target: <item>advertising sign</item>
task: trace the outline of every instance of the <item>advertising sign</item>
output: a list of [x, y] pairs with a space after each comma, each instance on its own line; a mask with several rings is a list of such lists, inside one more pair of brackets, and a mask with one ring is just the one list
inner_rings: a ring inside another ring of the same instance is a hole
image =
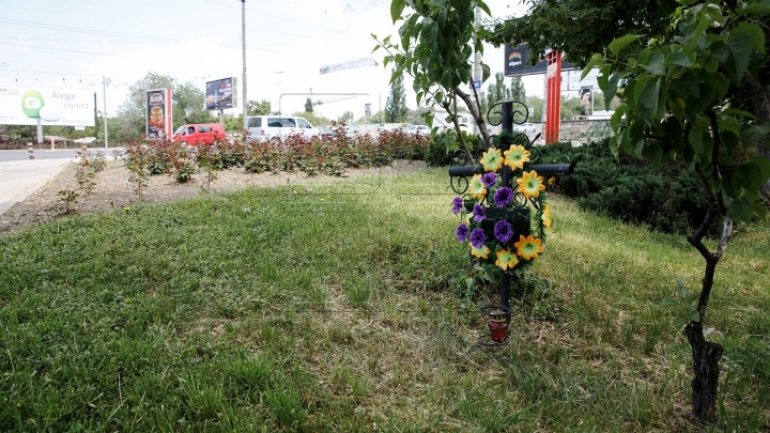
[[94, 126], [94, 91], [83, 89], [61, 89], [10, 87], [0, 86], [0, 124], [17, 125], [36, 125], [39, 119], [42, 125], [77, 126], [81, 127]]
[[[530, 64], [531, 52], [527, 45], [519, 45], [514, 47], [505, 46], [504, 53], [505, 57], [504, 70], [505, 75], [509, 77], [521, 76], [539, 74], [543, 74], [547, 72], [548, 65], [545, 59], [540, 59], [534, 66]], [[577, 69], [577, 67], [567, 62], [562, 62], [561, 67], [562, 71]]]
[[236, 95], [237, 95], [236, 77], [229, 77], [221, 79], [207, 82], [206, 85], [206, 110], [217, 110], [237, 107]]
[[169, 138], [173, 132], [172, 127], [172, 109], [171, 88], [164, 89], [153, 89], [146, 92], [147, 107], [146, 118], [146, 135], [147, 139], [160, 139]]

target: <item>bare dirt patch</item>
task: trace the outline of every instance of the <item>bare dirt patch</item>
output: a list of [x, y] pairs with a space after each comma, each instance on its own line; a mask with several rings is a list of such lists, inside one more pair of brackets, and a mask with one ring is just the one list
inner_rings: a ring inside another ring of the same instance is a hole
[[[211, 184], [209, 193], [202, 189], [203, 173], [194, 177], [192, 181], [184, 184], [176, 182], [174, 178], [167, 175], [151, 176], [143, 193], [143, 201], [148, 202], [171, 202], [179, 199], [219, 192], [235, 191], [247, 188], [334, 182], [342, 179], [375, 173], [389, 175], [423, 169], [426, 165], [420, 161], [395, 161], [391, 166], [369, 169], [350, 169], [341, 177], [319, 176], [309, 176], [303, 173], [253, 174], [245, 173], [241, 167], [217, 172], [217, 178]], [[60, 200], [59, 191], [67, 188], [76, 189], [77, 185], [75, 177], [76, 165], [73, 161], [56, 176], [22, 202], [16, 204], [0, 216], [0, 233], [11, 231], [23, 227], [53, 221], [65, 215], [65, 204]], [[129, 180], [130, 173], [125, 167], [122, 161], [109, 161], [105, 170], [98, 173], [95, 178], [95, 188], [90, 195], [81, 195], [72, 207], [74, 213], [88, 213], [122, 208], [138, 201], [134, 186]]]

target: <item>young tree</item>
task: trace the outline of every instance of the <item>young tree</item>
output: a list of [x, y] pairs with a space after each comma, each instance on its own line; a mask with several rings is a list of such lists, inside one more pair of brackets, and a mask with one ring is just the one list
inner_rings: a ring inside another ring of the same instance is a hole
[[310, 97], [308, 97], [305, 104], [305, 112], [308, 113], [312, 113], [313, 111], [313, 105], [312, 101]]
[[[404, 73], [412, 75], [418, 106], [423, 100], [431, 107], [437, 104], [447, 112], [452, 120], [461, 145], [470, 160], [474, 160], [463, 137], [457, 117], [458, 109], [457, 98], [466, 106], [479, 129], [485, 145], [490, 145], [490, 137], [480, 109], [480, 97], [474, 88], [470, 94], [466, 90], [472, 78], [472, 66], [470, 59], [474, 51], [483, 52], [483, 43], [480, 37], [480, 26], [475, 26], [475, 12], [477, 8], [489, 15], [491, 11], [483, 0], [446, 1], [442, 0], [392, 0], [390, 11], [393, 23], [402, 21], [397, 42], [393, 42], [390, 36], [380, 39], [373, 35], [377, 43], [376, 49], [386, 49], [385, 64], [393, 63], [395, 68], [391, 78], [391, 83]], [[483, 82], [489, 77], [489, 67], [482, 63]], [[425, 118], [427, 124], [433, 124], [430, 111]], [[412, 11], [403, 15], [407, 4]]]
[[174, 128], [186, 123], [204, 123], [212, 120], [208, 112], [203, 109], [205, 96], [204, 92], [191, 83], [178, 84], [173, 77], [152, 72], [148, 72], [146, 76], [130, 86], [127, 98], [119, 108], [115, 125], [111, 125], [110, 129], [115, 131], [116, 137], [125, 140], [139, 137], [144, 134], [146, 117], [146, 90], [172, 87], [172, 100]]
[[249, 100], [247, 107], [247, 114], [252, 116], [261, 115], [267, 115], [271, 113], [271, 105], [270, 101], [266, 100], [257, 101], [255, 100]]
[[564, 52], [570, 62], [582, 65], [587, 63], [592, 54], [602, 51], [608, 42], [619, 36], [631, 33], [659, 34], [665, 31], [667, 25], [666, 18], [679, 6], [675, 0], [529, 0], [530, 9], [525, 16], [510, 18], [492, 27], [485, 35], [485, 39], [497, 45], [525, 43], [537, 54], [531, 57], [534, 62], [549, 48]]
[[511, 100], [525, 102], [527, 97], [526, 95], [526, 91], [521, 77], [511, 77], [510, 95]]
[[[595, 66], [601, 66], [598, 80], [607, 104], [617, 94], [621, 96], [621, 102], [611, 120], [613, 131], [610, 144], [614, 152], [630, 152], [654, 162], [675, 159], [685, 160], [702, 182], [704, 197], [711, 205], [699, 227], [687, 240], [704, 257], [705, 269], [695, 309], [691, 313], [684, 331], [691, 348], [693, 365], [692, 398], [694, 418], [702, 422], [716, 421], [717, 393], [722, 345], [705, 340], [704, 325], [717, 267], [733, 235], [734, 220], [747, 222], [765, 211], [760, 199], [762, 187], [770, 176], [770, 161], [758, 152], [770, 137], [770, 95], [767, 84], [770, 70], [766, 49], [770, 4], [766, 1], [720, 2], [713, 1], [699, 2], [680, 0], [681, 6], [664, 21], [670, 31], [623, 35], [609, 43], [604, 55], [594, 54], [584, 71], [584, 76]], [[708, 230], [721, 219], [721, 236], [711, 250], [703, 240]]]
[[391, 82], [390, 91], [390, 95], [387, 100], [385, 108], [385, 122], [392, 123], [399, 123], [404, 121], [408, 112], [408, 108], [406, 104], [406, 96], [403, 84], [403, 75], [399, 74]]

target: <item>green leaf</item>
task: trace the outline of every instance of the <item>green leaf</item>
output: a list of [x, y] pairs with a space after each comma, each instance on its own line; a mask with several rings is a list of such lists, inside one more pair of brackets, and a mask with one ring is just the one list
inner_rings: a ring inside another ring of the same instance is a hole
[[733, 201], [728, 208], [727, 213], [728, 217], [737, 221], [746, 221], [750, 220], [753, 215], [754, 211], [754, 206], [752, 202], [745, 196], [741, 196]]
[[700, 321], [700, 317], [698, 312], [696, 311], [689, 313], [688, 320], [691, 322], [698, 322]]
[[733, 83], [740, 84], [750, 62], [753, 51], [754, 43], [754, 36], [753, 31], [749, 29], [750, 24], [742, 23], [728, 36], [727, 45], [730, 50], [731, 58], [727, 64]]
[[710, 149], [708, 149], [705, 143], [704, 136], [707, 132], [705, 126], [695, 125], [689, 132], [688, 137], [688, 141], [691, 147], [696, 154], [703, 156], [710, 157]]
[[665, 56], [662, 50], [658, 49], [654, 50], [645, 52], [644, 55], [640, 56], [640, 63], [645, 70], [651, 74], [656, 75], [665, 75]]
[[635, 91], [639, 93], [636, 99], [639, 105], [640, 111], [642, 115], [650, 124], [655, 123], [659, 116], [659, 105], [661, 78], [659, 77], [654, 78], [647, 76], [641, 76], [637, 84]]
[[770, 0], [759, 0], [759, 1], [748, 3], [750, 2], [743, 2], [742, 6], [736, 10], [736, 15], [765, 15], [770, 14]]
[[633, 34], [629, 34], [615, 39], [610, 43], [608, 47], [611, 52], [617, 56], [621, 51], [627, 47], [632, 43], [641, 37], [641, 35]]
[[489, 16], [492, 16], [491, 11], [488, 5], [484, 2], [480, 0], [477, 1], [477, 6], [482, 10]]
[[607, 80], [605, 77], [605, 85], [602, 89], [604, 96], [605, 102], [605, 106], [610, 107], [611, 103], [617, 92], [618, 85], [620, 78], [620, 74], [614, 72]]
[[583, 70], [581, 76], [581, 80], [585, 79], [585, 78], [590, 72], [593, 68], [597, 66], [603, 64], [604, 58], [600, 53], [595, 53], [591, 58]]
[[765, 35], [762, 29], [758, 24], [752, 23], [742, 23], [736, 28], [735, 32], [740, 32], [746, 34], [752, 42], [754, 50], [758, 51], [761, 54], [765, 54]]
[[762, 157], [753, 157], [750, 159], [750, 163], [758, 167], [760, 171], [760, 174], [762, 178], [762, 182], [765, 182], [770, 176], [770, 160]]
[[401, 16], [406, 5], [406, 0], [392, 0], [390, 11], [393, 24], [396, 23]]
[[683, 67], [687, 68], [692, 66], [693, 62], [691, 56], [687, 53], [683, 51], [676, 51], [671, 53], [670, 53], [667, 60], [669, 64]]

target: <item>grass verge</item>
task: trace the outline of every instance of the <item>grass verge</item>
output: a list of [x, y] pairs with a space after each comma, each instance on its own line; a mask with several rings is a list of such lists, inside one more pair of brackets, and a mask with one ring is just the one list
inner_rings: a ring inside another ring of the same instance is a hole
[[[696, 431], [687, 421], [690, 371], [688, 346], [675, 325], [678, 310], [663, 301], [674, 296], [678, 278], [694, 291], [701, 276], [700, 256], [679, 237], [658, 234], [582, 212], [570, 201], [554, 199], [557, 228], [533, 273], [549, 282], [514, 310], [511, 343], [495, 350], [476, 344], [485, 331], [474, 300], [464, 299], [451, 290], [449, 280], [467, 265], [467, 256], [452, 238], [455, 224], [444, 169], [391, 177], [375, 175], [322, 185], [251, 190], [157, 206], [137, 206], [120, 212], [79, 216], [0, 237], [0, 431], [278, 431], [563, 432]], [[770, 242], [768, 223], [740, 230], [719, 269], [709, 321], [713, 338], [726, 346], [719, 431], [759, 431], [770, 428], [770, 336], [767, 246]]]

